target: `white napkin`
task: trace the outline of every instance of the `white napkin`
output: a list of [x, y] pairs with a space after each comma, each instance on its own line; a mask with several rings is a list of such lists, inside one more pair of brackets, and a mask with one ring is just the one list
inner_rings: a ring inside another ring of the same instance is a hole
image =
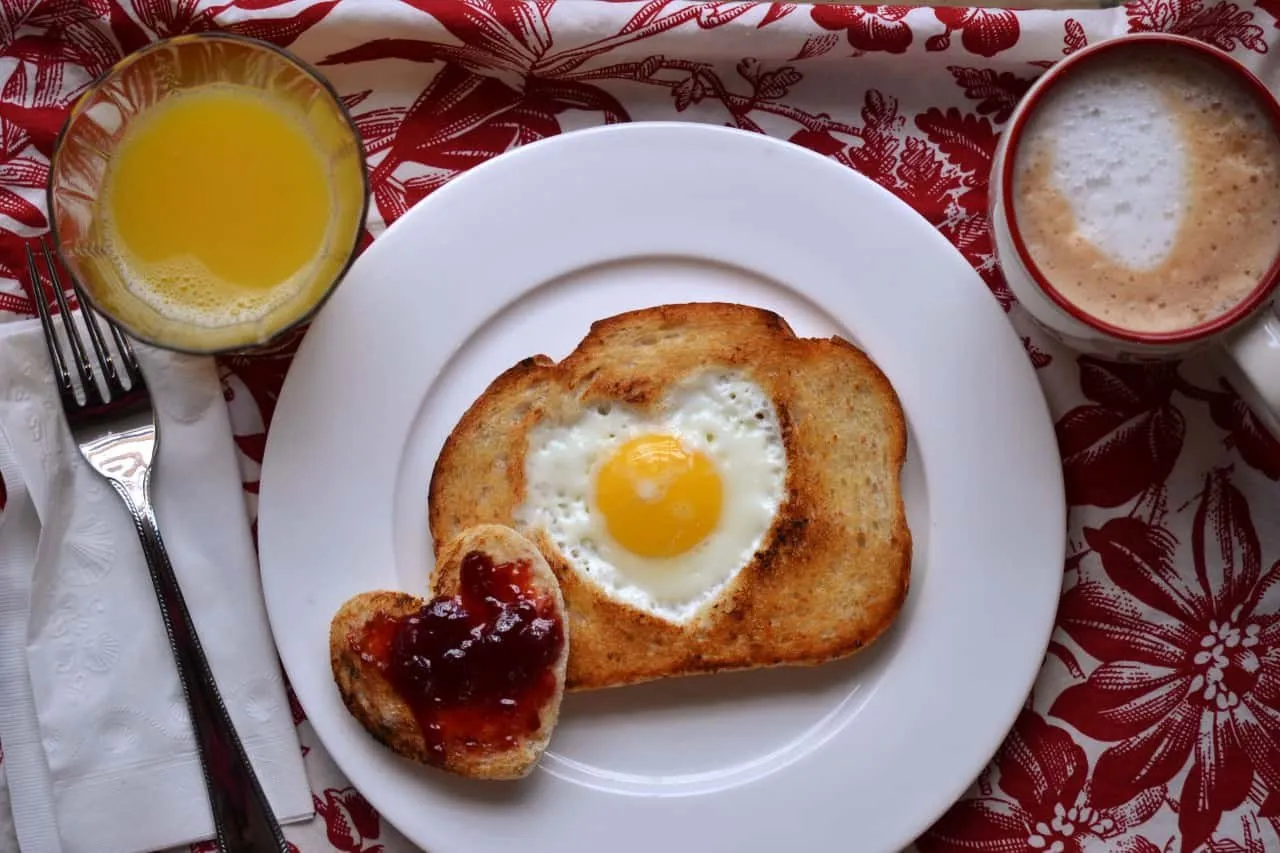
[[[137, 536], [122, 502], [79, 456], [62, 415], [38, 322], [0, 324], [0, 465], [9, 498], [0, 527], [0, 730], [16, 834], [24, 853], [139, 853], [213, 837], [211, 814], [184, 700]], [[157, 410], [162, 435], [152, 488], [160, 528], [220, 690], [279, 820], [309, 819], [314, 808], [267, 620], [228, 418], [213, 360], [178, 356], [142, 347], [138, 351]]]

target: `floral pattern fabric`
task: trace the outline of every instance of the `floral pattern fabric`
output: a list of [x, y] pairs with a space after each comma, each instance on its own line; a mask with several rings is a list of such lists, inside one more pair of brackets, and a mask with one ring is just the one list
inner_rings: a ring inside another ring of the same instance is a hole
[[[671, 118], [728, 125], [793, 141], [865, 174], [914, 206], [971, 261], [1018, 331], [1053, 409], [1071, 509], [1058, 624], [1040, 677], [1006, 743], [967, 793], [915, 846], [922, 853], [1046, 851], [1141, 853], [1257, 853], [1280, 848], [1280, 443], [1267, 434], [1211, 362], [1200, 358], [1151, 368], [1111, 364], [1063, 350], [1028, 321], [1006, 287], [993, 257], [986, 216], [988, 176], [995, 144], [1017, 101], [1045, 67], [1082, 46], [1115, 33], [1154, 30], [1182, 33], [1233, 52], [1270, 84], [1280, 84], [1280, 0], [1139, 0], [1105, 11], [1013, 12], [1005, 9], [814, 6], [788, 3], [552, 0], [10, 0], [0, 4], [0, 321], [28, 315], [22, 242], [47, 229], [43, 194], [53, 142], [76, 94], [120, 57], [156, 38], [217, 28], [285, 45], [329, 75], [360, 128], [371, 168], [372, 204], [366, 245], [406, 210], [461, 172], [514, 147], [585, 126]], [[414, 849], [343, 779], [294, 703], [318, 816], [286, 832], [299, 853], [400, 853]], [[298, 335], [250, 358], [227, 358], [221, 365], [252, 515], [267, 427]], [[0, 852], [14, 850], [6, 818], [0, 818]], [[0, 813], [6, 804], [0, 751]]]

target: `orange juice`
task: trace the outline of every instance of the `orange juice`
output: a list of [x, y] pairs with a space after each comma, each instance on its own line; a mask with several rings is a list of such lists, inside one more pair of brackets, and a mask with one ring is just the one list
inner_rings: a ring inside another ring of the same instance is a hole
[[335, 204], [330, 187], [329, 164], [319, 142], [308, 134], [300, 109], [256, 88], [222, 83], [198, 87], [163, 99], [133, 121], [120, 140], [105, 177], [100, 225], [103, 239], [129, 290], [158, 313], [181, 322], [214, 327], [257, 320], [290, 299], [314, 279], [324, 260]]
[[161, 347], [197, 353], [236, 352], [268, 342], [312, 315], [340, 282], [358, 250], [370, 198], [360, 135], [336, 92], [317, 72], [268, 42], [217, 33], [198, 33], [157, 40], [124, 58], [82, 94], [71, 111], [51, 160], [49, 186], [51, 221], [61, 257], [93, 305], [135, 337]]

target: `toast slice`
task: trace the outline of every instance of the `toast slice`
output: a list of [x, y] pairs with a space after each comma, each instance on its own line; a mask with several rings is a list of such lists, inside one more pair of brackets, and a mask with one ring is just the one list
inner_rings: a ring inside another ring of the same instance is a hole
[[521, 531], [536, 542], [561, 583], [574, 637], [568, 668], [568, 690], [600, 688], [672, 676], [778, 665], [813, 665], [845, 656], [871, 644], [891, 625], [903, 605], [909, 584], [911, 540], [899, 483], [908, 439], [903, 409], [889, 381], [868, 356], [844, 339], [800, 339], [781, 317], [769, 311], [737, 304], [698, 303], [644, 309], [597, 321], [572, 353], [558, 363], [543, 355], [525, 359], [496, 378], [457, 423], [438, 457], [430, 485], [428, 519], [436, 543], [448, 543], [460, 530], [482, 522], [518, 526], [518, 509], [526, 495], [525, 458], [530, 430], [545, 419], [569, 422], [594, 405], [622, 403], [646, 414], [656, 410], [672, 387], [699, 370], [729, 369], [745, 374], [768, 394], [777, 411], [787, 458], [786, 496], [760, 549], [724, 589], [686, 621], [671, 621], [622, 602], [580, 571], [540, 528]]
[[[556, 725], [565, 682], [568, 653], [567, 621], [557, 580], [536, 546], [510, 528], [494, 525], [480, 525], [461, 532], [442, 548], [430, 583], [436, 601], [459, 594], [465, 559], [474, 554], [484, 555], [493, 565], [527, 564], [526, 585], [542, 606], [538, 615], [556, 620], [561, 639], [555, 659], [545, 666], [551, 682], [541, 684], [536, 707], [520, 708], [521, 726], [512, 735], [500, 716], [493, 726], [492, 708], [481, 709], [491, 720], [478, 721], [475, 711], [441, 712], [426, 724], [383, 666], [387, 642], [369, 627], [421, 613], [426, 601], [420, 597], [390, 590], [360, 593], [345, 602], [331, 621], [330, 652], [334, 680], [347, 708], [374, 738], [404, 758], [476, 779], [515, 779], [527, 775], [541, 758]], [[526, 713], [533, 713], [537, 720], [529, 722]]]

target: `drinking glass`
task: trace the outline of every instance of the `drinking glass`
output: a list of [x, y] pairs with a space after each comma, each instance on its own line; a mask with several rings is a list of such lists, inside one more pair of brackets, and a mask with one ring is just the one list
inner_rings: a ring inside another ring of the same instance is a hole
[[[342, 279], [356, 254], [367, 213], [368, 179], [359, 133], [336, 92], [324, 78], [290, 53], [266, 42], [230, 34], [208, 33], [179, 36], [153, 43], [121, 60], [79, 98], [55, 145], [48, 187], [48, 210], [59, 255], [92, 305], [136, 338], [162, 348], [200, 354], [249, 349], [268, 342], [312, 317]], [[327, 166], [333, 216], [313, 272], [295, 294], [260, 317], [218, 325], [202, 325], [173, 318], [156, 310], [127, 287], [126, 272], [109, 247], [103, 202], [110, 163], [132, 121], [167, 98], [210, 84], [234, 84], [264, 91], [268, 103], [280, 103], [296, 111]]]

